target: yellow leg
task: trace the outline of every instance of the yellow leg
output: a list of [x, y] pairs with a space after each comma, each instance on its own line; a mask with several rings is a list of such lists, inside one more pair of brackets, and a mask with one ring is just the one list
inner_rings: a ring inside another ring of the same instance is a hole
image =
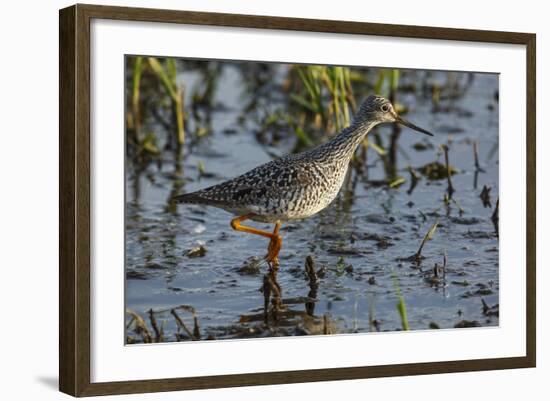
[[275, 267], [279, 265], [278, 254], [282, 246], [282, 237], [278, 234], [281, 223], [277, 222], [274, 229], [272, 233], [258, 229], [253, 227], [242, 225], [241, 222], [251, 218], [254, 214], [248, 214], [243, 216], [237, 217], [231, 220], [231, 226], [234, 230], [262, 236], [271, 239], [268, 248], [268, 253], [265, 258], [268, 262], [273, 264]]

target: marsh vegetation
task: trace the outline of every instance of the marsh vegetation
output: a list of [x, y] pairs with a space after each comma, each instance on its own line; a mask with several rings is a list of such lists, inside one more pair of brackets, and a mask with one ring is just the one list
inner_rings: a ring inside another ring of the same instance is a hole
[[[498, 75], [416, 70], [324, 66], [126, 57], [126, 271], [127, 343], [432, 329], [490, 326], [499, 325], [498, 158]], [[358, 147], [339, 197], [326, 209], [310, 219], [283, 224], [281, 231], [285, 242], [275, 283], [266, 273], [266, 266], [260, 263], [268, 243], [258, 237], [232, 231], [229, 225], [230, 215], [218, 209], [193, 205], [175, 206], [171, 197], [225, 181], [271, 159], [293, 152], [298, 152], [323, 142], [348, 125], [359, 102], [373, 92], [388, 97], [406, 118], [436, 134], [431, 139], [395, 125], [381, 125]]]

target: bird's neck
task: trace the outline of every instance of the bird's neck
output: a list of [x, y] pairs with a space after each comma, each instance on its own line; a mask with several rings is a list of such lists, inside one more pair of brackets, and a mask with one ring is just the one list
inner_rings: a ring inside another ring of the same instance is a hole
[[325, 144], [334, 156], [342, 160], [349, 161], [355, 152], [357, 147], [374, 126], [379, 122], [365, 121], [360, 122], [354, 121], [350, 126], [344, 129], [337, 135], [335, 137]]

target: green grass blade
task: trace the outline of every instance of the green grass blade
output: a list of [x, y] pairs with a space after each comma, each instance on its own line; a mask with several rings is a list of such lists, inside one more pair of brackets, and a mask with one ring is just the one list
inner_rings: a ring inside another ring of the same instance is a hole
[[400, 316], [402, 325], [402, 329], [405, 331], [410, 331], [410, 326], [408, 321], [406, 305], [403, 295], [402, 295], [397, 276], [392, 272], [392, 278], [396, 294], [398, 301], [396, 305], [397, 310]]
[[140, 109], [140, 89], [141, 79], [143, 68], [143, 57], [138, 56], [135, 59], [133, 71], [132, 76], [132, 109], [133, 119], [135, 131], [135, 139], [136, 143], [139, 143], [140, 139], [141, 116]]
[[402, 326], [403, 330], [407, 331], [411, 330], [408, 322], [407, 313], [406, 307], [404, 299], [402, 295], [400, 295], [398, 299], [397, 307], [399, 314], [401, 318]]
[[292, 100], [300, 105], [305, 108], [313, 112], [313, 113], [317, 113], [317, 109], [316, 105], [310, 102], [300, 95], [296, 94], [290, 94], [291, 100]]
[[150, 65], [152, 69], [159, 79], [165, 89], [168, 93], [172, 100], [176, 101], [177, 97], [177, 91], [175, 83], [170, 78], [168, 74], [157, 58], [149, 57], [148, 60]]
[[395, 93], [397, 92], [399, 83], [399, 78], [400, 74], [398, 69], [393, 69], [391, 70], [390, 87], [392, 92]]
[[311, 140], [309, 136], [302, 128], [298, 127], [295, 128], [295, 133], [300, 143], [307, 147], [311, 147], [313, 145], [313, 141]]

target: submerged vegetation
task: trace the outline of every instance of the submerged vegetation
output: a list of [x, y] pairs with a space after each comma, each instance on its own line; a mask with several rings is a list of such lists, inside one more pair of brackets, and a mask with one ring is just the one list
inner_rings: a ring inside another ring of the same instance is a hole
[[[481, 74], [355, 67], [186, 60], [142, 56], [126, 57], [126, 131], [127, 177], [126, 212], [127, 343], [396, 330], [407, 330], [498, 325], [498, 135], [498, 85], [491, 80], [481, 92], [474, 84]], [[360, 100], [373, 92], [391, 99], [398, 113], [433, 129], [436, 138], [419, 138], [395, 124], [378, 126], [359, 146], [353, 158], [342, 191], [332, 208], [311, 219], [282, 226], [289, 245], [281, 256], [280, 272], [268, 271], [252, 254], [259, 252], [261, 240], [244, 238], [231, 232], [224, 212], [200, 208], [177, 209], [171, 200], [174, 195], [218, 183], [260, 163], [325, 142], [349, 124]]]

